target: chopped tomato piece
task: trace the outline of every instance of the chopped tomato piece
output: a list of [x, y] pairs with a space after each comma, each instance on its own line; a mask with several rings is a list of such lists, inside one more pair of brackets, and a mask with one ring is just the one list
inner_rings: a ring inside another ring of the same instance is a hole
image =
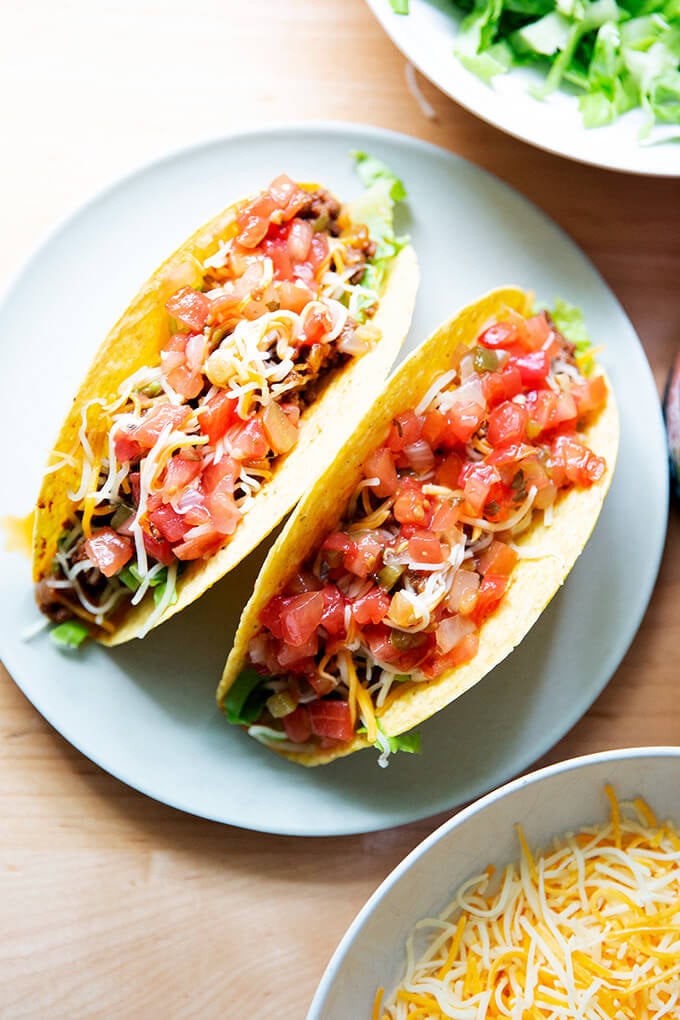
[[220, 390], [198, 408], [197, 415], [201, 432], [208, 437], [210, 444], [214, 446], [219, 439], [223, 437], [227, 429], [236, 419], [236, 408], [238, 401], [225, 390]]
[[571, 387], [571, 394], [575, 401], [579, 417], [598, 409], [603, 406], [607, 398], [607, 389], [603, 376], [594, 376], [579, 382], [574, 382]]
[[155, 539], [147, 530], [142, 530], [143, 543], [147, 554], [151, 557], [167, 566], [171, 565], [174, 561], [173, 550], [169, 542], [165, 539]]
[[477, 343], [485, 347], [492, 349], [502, 348], [507, 349], [520, 342], [521, 338], [520, 332], [514, 323], [506, 322], [500, 322], [492, 325], [482, 332], [477, 339]]
[[294, 711], [283, 717], [282, 721], [287, 736], [289, 740], [295, 743], [303, 743], [307, 741], [311, 735], [311, 728], [308, 709], [303, 705], [298, 705]]
[[259, 418], [252, 418], [241, 425], [233, 426], [228, 433], [234, 457], [239, 461], [254, 460], [259, 460], [265, 457], [269, 450], [269, 446], [265, 434], [262, 422]]
[[407, 476], [401, 479], [399, 491], [394, 504], [393, 511], [396, 520], [403, 524], [408, 523], [424, 526], [428, 524], [429, 513], [431, 508], [430, 504], [422, 490], [422, 485], [412, 478]]
[[459, 505], [450, 498], [437, 502], [432, 518], [430, 526], [431, 530], [436, 533], [447, 532], [454, 528], [458, 522], [460, 514]]
[[125, 463], [137, 459], [141, 454], [141, 446], [132, 436], [130, 432], [126, 429], [116, 429], [113, 439], [114, 455], [119, 463]]
[[437, 677], [447, 671], [472, 660], [477, 653], [479, 645], [479, 636], [476, 630], [465, 635], [461, 639], [451, 650], [444, 654], [435, 655], [420, 667], [425, 676], [429, 678]]
[[324, 599], [319, 591], [304, 593], [289, 597], [281, 607], [281, 622], [282, 638], [287, 644], [297, 647], [305, 645], [315, 632], [321, 621], [324, 609]]
[[262, 250], [265, 255], [271, 258], [273, 264], [275, 279], [281, 281], [289, 281], [293, 279], [293, 266], [289, 252], [287, 238], [284, 230], [272, 228], [269, 234], [262, 242]]
[[447, 429], [446, 433], [447, 437], [453, 436], [453, 442], [467, 443], [480, 426], [485, 414], [485, 409], [475, 401], [462, 400], [455, 402], [446, 415]]
[[302, 347], [309, 346], [321, 342], [326, 335], [332, 328], [332, 320], [330, 314], [327, 310], [312, 306], [312, 310], [304, 316], [302, 332], [297, 339], [298, 346]]
[[606, 466], [605, 460], [591, 451], [575, 437], [566, 434], [556, 437], [552, 445], [551, 455], [556, 467], [562, 467], [568, 480], [578, 485], [588, 487], [603, 476]]
[[553, 330], [544, 311], [525, 320], [524, 327], [524, 333], [527, 347], [532, 351], [536, 351], [544, 347], [551, 335]]
[[444, 562], [444, 557], [440, 541], [434, 533], [430, 531], [418, 531], [414, 536], [409, 539], [408, 548], [410, 557], [418, 563], [439, 564]]
[[359, 577], [366, 577], [377, 569], [382, 547], [381, 542], [369, 532], [356, 532], [353, 537], [352, 544], [345, 552], [343, 559], [344, 567]]
[[182, 515], [176, 512], [169, 503], [161, 503], [158, 507], [149, 513], [149, 520], [165, 539], [172, 543], [181, 542], [191, 526]]
[[233, 482], [227, 476], [206, 494], [206, 503], [212, 523], [219, 534], [227, 536], [233, 534], [241, 518], [241, 513], [235, 502], [233, 495]]
[[353, 730], [348, 702], [336, 700], [324, 699], [310, 702], [308, 708], [311, 730], [317, 736], [330, 738], [342, 742], [347, 742], [353, 738]]
[[85, 541], [84, 548], [88, 557], [105, 577], [112, 577], [130, 560], [133, 554], [133, 544], [130, 538], [119, 534], [110, 527], [104, 527], [93, 531], [91, 537]]
[[510, 401], [505, 401], [493, 410], [489, 416], [487, 435], [486, 437], [491, 446], [495, 447], [507, 444], [523, 442], [526, 438], [526, 432], [529, 416], [525, 407]]
[[191, 287], [185, 286], [177, 291], [166, 303], [165, 307], [169, 314], [183, 324], [196, 331], [202, 331], [210, 314], [211, 302], [205, 295]]
[[314, 294], [307, 285], [299, 280], [292, 282], [284, 281], [276, 285], [276, 289], [282, 309], [289, 310], [299, 314], [304, 308], [313, 298]]
[[178, 559], [185, 561], [209, 556], [217, 552], [224, 542], [224, 535], [219, 532], [212, 523], [205, 523], [191, 528], [186, 534], [182, 543], [173, 548], [173, 552]]
[[478, 591], [474, 610], [470, 615], [474, 623], [479, 627], [499, 603], [508, 586], [509, 580], [508, 576], [496, 574], [489, 572], [483, 578]]
[[366, 478], [378, 477], [379, 485], [372, 490], [378, 498], [384, 498], [395, 494], [399, 486], [399, 481], [392, 453], [388, 448], [383, 446], [374, 451], [364, 462], [363, 471]]
[[265, 195], [271, 198], [277, 209], [282, 211], [284, 220], [292, 219], [300, 210], [307, 200], [307, 193], [293, 180], [287, 174], [281, 174], [271, 182]]
[[518, 368], [524, 386], [537, 386], [543, 383], [550, 369], [550, 357], [546, 351], [534, 350], [527, 353], [509, 358], [508, 366]]
[[318, 636], [314, 631], [303, 645], [294, 645], [286, 643], [281, 644], [278, 650], [277, 656], [279, 664], [285, 669], [290, 669], [295, 672], [305, 672], [309, 665], [314, 668], [313, 658], [318, 650]]
[[167, 465], [161, 493], [164, 500], [168, 502], [201, 474], [202, 462], [198, 454], [179, 453], [172, 456]]
[[523, 387], [521, 375], [519, 369], [513, 365], [506, 365], [501, 372], [487, 372], [483, 374], [481, 379], [482, 391], [489, 407], [493, 407], [504, 400], [508, 400], [520, 393]]
[[282, 595], [277, 595], [272, 598], [259, 613], [259, 619], [263, 626], [269, 630], [274, 636], [280, 639], [283, 637], [281, 618], [281, 611], [286, 601], [286, 597]]
[[434, 409], [428, 411], [424, 414], [421, 433], [424, 440], [429, 444], [432, 449], [436, 449], [445, 434], [447, 425], [446, 418], [439, 410]]
[[363, 626], [368, 623], [377, 624], [381, 622], [390, 610], [391, 596], [383, 589], [374, 585], [362, 596], [353, 600], [351, 607], [352, 614], [358, 625]]
[[462, 456], [456, 452], [451, 452], [446, 457], [436, 468], [435, 475], [437, 483], [452, 490], [460, 488], [459, 480], [464, 461]]
[[321, 624], [330, 636], [345, 635], [345, 598], [335, 585], [326, 585], [321, 591], [324, 603], [321, 619]]
[[493, 540], [490, 546], [485, 549], [479, 557], [478, 566], [479, 572], [483, 575], [489, 573], [504, 576], [509, 576], [514, 568], [518, 558], [517, 553], [504, 542]]
[[291, 259], [297, 263], [304, 262], [308, 256], [314, 232], [314, 228], [310, 222], [296, 217], [292, 219], [289, 223], [288, 235], [287, 239], [288, 249]]
[[398, 414], [394, 419], [385, 445], [394, 452], [399, 452], [419, 439], [421, 434], [421, 423], [413, 410], [408, 410]]
[[166, 401], [155, 405], [144, 417], [134, 431], [134, 437], [141, 446], [148, 448], [153, 447], [165, 427], [171, 425], [172, 431], [180, 429], [186, 422], [191, 413], [191, 408], [186, 406], [178, 406]]
[[330, 251], [329, 243], [327, 235], [323, 233], [315, 233], [312, 238], [309, 251], [307, 255], [306, 262], [311, 268], [315, 275], [320, 268], [327, 261]]
[[464, 496], [474, 516], [479, 516], [488, 500], [491, 486], [500, 481], [499, 471], [492, 465], [478, 462], [467, 464], [461, 469], [460, 482], [463, 488]]

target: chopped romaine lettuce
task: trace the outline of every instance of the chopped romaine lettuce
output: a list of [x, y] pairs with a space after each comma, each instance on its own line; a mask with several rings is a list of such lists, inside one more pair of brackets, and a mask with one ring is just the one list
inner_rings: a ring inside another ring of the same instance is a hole
[[367, 189], [348, 204], [348, 212], [354, 222], [365, 224], [376, 245], [376, 251], [367, 264], [350, 312], [359, 321], [365, 320], [367, 310], [374, 307], [386, 275], [389, 263], [408, 242], [408, 237], [396, 237], [394, 230], [394, 203], [405, 200], [407, 193], [402, 181], [382, 162], [364, 152], [356, 151], [351, 154], [355, 161], [356, 171]]
[[229, 722], [242, 725], [249, 725], [255, 722], [259, 717], [268, 694], [262, 685], [262, 676], [250, 667], [240, 673], [230, 688], [225, 698], [223, 708]]
[[[450, 0], [451, 10], [462, 16], [453, 51], [463, 65], [487, 83], [496, 75], [521, 65], [532, 65], [544, 73], [544, 82], [530, 91], [540, 99], [564, 85], [577, 94], [584, 125], [591, 128], [608, 124], [637, 106], [647, 114], [639, 139], [648, 139], [654, 125], [680, 125], [680, 0], [501, 0]], [[408, 14], [408, 0], [389, 0], [394, 11], [401, 14]], [[680, 140], [680, 132], [664, 136], [664, 140]]]
[[54, 627], [50, 632], [51, 639], [59, 646], [69, 648], [79, 648], [89, 635], [89, 628], [85, 623], [76, 619], [68, 620]]

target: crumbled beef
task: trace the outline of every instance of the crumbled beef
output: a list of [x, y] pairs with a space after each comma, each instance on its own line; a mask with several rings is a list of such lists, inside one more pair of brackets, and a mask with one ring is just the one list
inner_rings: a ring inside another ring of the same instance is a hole
[[320, 189], [309, 193], [307, 200], [298, 213], [299, 218], [316, 221], [317, 230], [327, 230], [333, 236], [338, 236], [340, 232], [337, 222], [341, 209], [341, 205], [331, 193], [324, 189]]
[[46, 580], [40, 580], [35, 587], [35, 595], [37, 604], [40, 611], [55, 623], [61, 623], [73, 617], [73, 612], [69, 606], [52, 587], [48, 584]]

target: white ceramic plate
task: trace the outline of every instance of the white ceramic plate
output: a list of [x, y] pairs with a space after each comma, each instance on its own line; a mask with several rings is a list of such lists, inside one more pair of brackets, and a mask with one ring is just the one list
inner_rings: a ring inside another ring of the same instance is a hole
[[[609, 499], [592, 540], [565, 587], [517, 652], [476, 688], [423, 727], [423, 756], [397, 755], [384, 771], [370, 750], [314, 771], [280, 759], [223, 721], [214, 705], [214, 692], [241, 608], [250, 594], [262, 549], [191, 608], [143, 640], [109, 651], [93, 645], [74, 655], [55, 649], [45, 633], [26, 643], [19, 636], [36, 619], [27, 560], [17, 553], [1, 553], [0, 656], [29, 699], [63, 736], [110, 773], [157, 799], [193, 813], [248, 828], [294, 834], [337, 834], [385, 828], [447, 809], [493, 787], [529, 765], [570, 728], [604, 687], [633, 638], [653, 587], [665, 532], [667, 497], [665, 446], [658, 400], [649, 368], [631, 325], [599, 275], [569, 239], [525, 199], [489, 175], [449, 153], [408, 138], [368, 128], [324, 124], [291, 126], [228, 138], [180, 152], [131, 175], [83, 207], [49, 238], [17, 278], [0, 310], [3, 369], [2, 434], [6, 436], [1, 514], [24, 515], [34, 502], [48, 448], [95, 347], [149, 272], [196, 226], [227, 203], [266, 183], [279, 172], [323, 182], [345, 198], [359, 191], [349, 152], [365, 148], [388, 162], [407, 182], [411, 201], [400, 226], [409, 231], [421, 262], [422, 282], [407, 351], [458, 306], [501, 284], [521, 284], [549, 300], [559, 295], [580, 304], [599, 343], [623, 411], [620, 460]], [[641, 491], [645, 493], [645, 527], [631, 534]]]
[[[509, 74], [496, 76], [490, 86], [465, 69], [453, 55], [453, 47], [460, 16], [453, 12], [451, 0], [409, 0], [408, 16], [394, 14], [388, 0], [367, 0], [374, 14], [393, 41], [411, 63], [445, 93], [477, 116], [512, 135], [548, 151], [590, 164], [633, 173], [668, 176], [680, 176], [680, 145], [669, 141], [651, 145], [639, 143], [638, 133], [644, 119], [640, 110], [631, 111], [612, 125], [596, 129], [583, 128], [577, 97], [559, 89], [544, 101], [534, 99], [528, 92], [528, 86], [543, 81], [536, 70], [515, 68]], [[651, 137], [656, 140], [678, 132], [677, 128], [660, 127]]]
[[[369, 1017], [377, 988], [383, 986], [388, 995], [403, 977], [406, 940], [420, 919], [440, 913], [450, 901], [462, 882], [492, 863], [499, 873], [505, 865], [519, 858], [515, 823], [521, 823], [530, 849], [548, 847], [552, 837], [609, 819], [611, 808], [603, 786], [611, 782], [620, 801], [644, 797], [660, 819], [671, 819], [680, 826], [680, 748], [662, 747], [603, 752], [556, 764], [523, 777], [494, 792], [456, 815], [415, 848], [377, 889], [348, 930], [327, 967], [309, 1011], [306, 1020], [344, 1020], [348, 1017]], [[427, 938], [416, 944], [416, 959], [425, 950]]]

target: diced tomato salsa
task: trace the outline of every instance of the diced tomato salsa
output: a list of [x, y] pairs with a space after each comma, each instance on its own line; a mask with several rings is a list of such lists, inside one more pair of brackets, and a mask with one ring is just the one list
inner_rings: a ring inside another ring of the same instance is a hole
[[353, 675], [374, 700], [405, 680], [423, 682], [471, 660], [477, 653], [481, 627], [504, 599], [519, 555], [512, 537], [538, 513], [552, 507], [560, 493], [573, 486], [590, 487], [606, 472], [605, 461], [586, 446], [577, 429], [607, 401], [604, 378], [581, 376], [572, 345], [560, 334], [546, 313], [530, 318], [496, 322], [483, 331], [471, 351], [456, 354], [457, 378], [435, 395], [423, 414], [409, 408], [397, 414], [383, 443], [363, 463], [362, 498], [351, 501], [358, 509], [327, 535], [285, 587], [260, 612], [261, 631], [250, 642], [249, 663], [276, 692], [286, 685], [285, 713], [278, 711], [281, 701], [266, 701], [258, 723], [283, 730], [291, 744], [330, 746], [352, 740], [359, 726], [370, 726], [358, 703]]

